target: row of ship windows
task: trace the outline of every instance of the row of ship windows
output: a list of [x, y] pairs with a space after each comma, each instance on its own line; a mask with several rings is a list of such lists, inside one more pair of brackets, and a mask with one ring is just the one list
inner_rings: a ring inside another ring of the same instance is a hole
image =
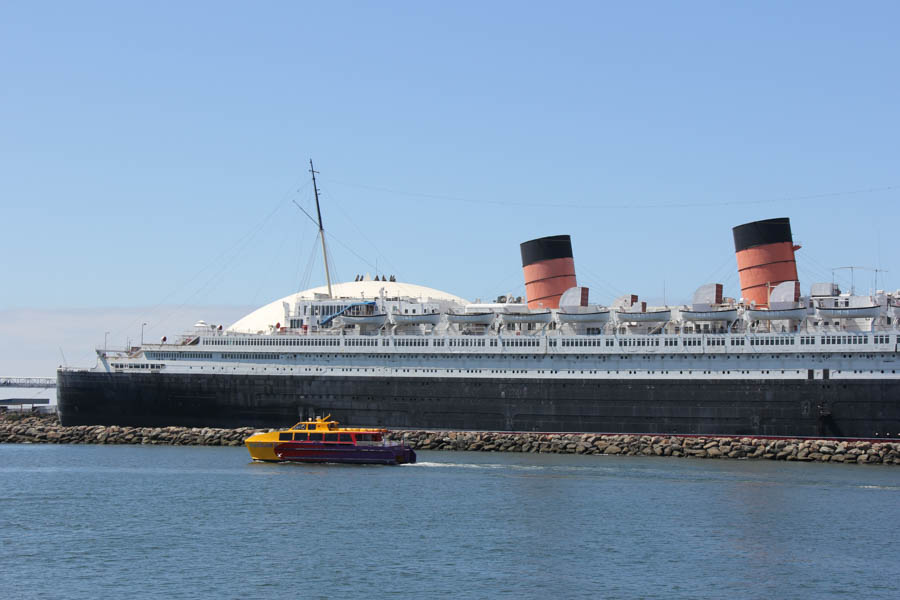
[[[394, 346], [405, 347], [424, 347], [429, 346], [429, 341], [431, 341], [433, 347], [440, 347], [444, 346], [445, 339], [436, 338], [431, 340], [425, 338], [396, 338]], [[385, 345], [389, 345], [387, 339], [384, 339]]]
[[[162, 352], [152, 351], [148, 351], [146, 354], [147, 358], [151, 360], [167, 360], [190, 359], [213, 359], [213, 353], [207, 352], [170, 352], [166, 351]], [[257, 356], [261, 357], [272, 356], [268, 354], [260, 354]], [[226, 353], [223, 353], [222, 357], [226, 357]]]
[[[833, 336], [821, 336], [820, 343], [824, 345], [847, 344], [855, 345], [856, 344], [868, 344], [868, 335], [849, 335]], [[801, 345], [805, 344], [807, 345], [816, 343], [816, 336], [801, 336]], [[874, 343], [890, 343], [890, 336], [886, 335], [880, 336], [874, 336]], [[897, 340], [900, 341], [900, 335]]]
[[[502, 347], [538, 347], [540, 344], [540, 340], [532, 338], [516, 338], [510, 339], [506, 338], [502, 338]], [[494, 346], [497, 345], [493, 343], [490, 345]]]
[[[660, 347], [660, 338], [606, 338], [604, 339], [575, 339], [547, 340], [550, 347], [578, 347]], [[253, 345], [314, 346], [340, 346], [340, 340], [336, 338], [322, 338], [324, 339], [242, 340]], [[744, 346], [747, 339], [751, 346], [791, 346], [796, 344], [795, 338], [791, 337], [774, 336], [761, 338], [733, 338], [729, 340], [729, 346]], [[394, 347], [443, 347], [448, 340], [440, 338], [394, 338]], [[868, 344], [868, 335], [851, 335], [849, 336], [821, 336], [819, 343], [824, 345], [847, 344]], [[540, 347], [540, 340], [527, 338], [514, 339], [501, 338], [501, 347]], [[703, 344], [703, 340], [696, 338], [672, 339], [664, 339], [664, 347], [698, 347]], [[449, 339], [449, 347], [485, 347], [485, 338], [474, 339]], [[378, 346], [378, 339], [367, 339], [347, 338], [343, 343], [350, 347], [369, 347]], [[725, 346], [725, 339], [706, 339], [706, 347]], [[800, 336], [800, 345], [817, 344], [816, 336]], [[874, 336], [874, 343], [883, 344], [890, 343], [890, 335]], [[390, 338], [381, 338], [381, 346], [390, 346]], [[498, 347], [498, 340], [494, 338], [489, 340], [489, 347]], [[216, 345], [223, 340], [211, 339], [209, 345]], [[177, 358], [172, 355], [165, 358]]]
[[[390, 346], [393, 338], [393, 345], [402, 347], [417, 346], [443, 347], [449, 339], [443, 338], [385, 337], [372, 339], [351, 337], [339, 338], [319, 337], [235, 338], [203, 338], [203, 344], [213, 346], [231, 345], [248, 346], [340, 346], [342, 338], [345, 346], [377, 346], [380, 338], [382, 346]], [[607, 347], [660, 346], [659, 338], [638, 338], [598, 336], [599, 339], [547, 339], [550, 347]], [[799, 337], [801, 346], [819, 343], [828, 345], [841, 344], [868, 344], [868, 335], [804, 335]], [[770, 345], [796, 345], [795, 336], [765, 336], [767, 337], [732, 338], [728, 341], [730, 346], [743, 346], [748, 338], [751, 346]], [[502, 347], [540, 347], [540, 338], [500, 338]], [[663, 339], [665, 346], [700, 346], [704, 342], [699, 338], [667, 338]], [[449, 338], [450, 347], [482, 347], [486, 345], [484, 338], [461, 339]], [[706, 339], [706, 346], [725, 346], [725, 339], [710, 337]], [[874, 343], [885, 344], [893, 342], [890, 335], [874, 335]], [[497, 347], [497, 338], [490, 338], [490, 347]], [[900, 334], [893, 340], [900, 344]]]
[[[597, 360], [602, 361], [618, 359], [625, 360], [640, 358], [646, 360], [664, 360], [668, 357], [673, 360], [682, 359], [686, 356], [694, 360], [716, 360], [720, 359], [751, 360], [763, 358], [769, 355], [760, 354], [738, 355], [725, 355], [707, 354], [703, 355], [653, 354], [627, 355], [591, 355], [567, 354], [559, 355], [535, 354], [529, 357], [536, 360], [581, 360]], [[365, 359], [383, 361], [395, 358], [412, 359], [459, 359], [460, 355], [448, 354], [406, 354], [402, 355], [390, 354], [322, 354], [313, 357], [319, 359], [344, 358]], [[219, 357], [224, 360], [259, 360], [264, 361], [308, 359], [312, 357], [301, 354], [263, 353], [240, 353], [222, 352]], [[213, 353], [188, 352], [184, 353], [170, 352], [146, 352], [147, 360], [213, 359]], [[465, 358], [488, 360], [492, 359], [513, 360], [528, 359], [529, 355], [510, 355], [474, 354]], [[843, 358], [859, 358], [870, 359], [878, 356], [873, 354], [841, 354]], [[787, 355], [792, 359], [814, 358], [819, 355], [811, 354]], [[771, 358], [784, 360], [786, 356], [771, 354]], [[121, 368], [145, 368], [129, 366]]]
[[750, 338], [750, 346], [773, 345], [794, 345], [796, 340], [792, 337], [767, 337], [763, 338]]
[[[616, 347], [660, 347], [660, 338], [620, 338], [617, 345], [615, 338], [607, 338], [605, 339], [561, 339], [560, 347]], [[701, 346], [702, 340], [695, 338], [686, 338], [680, 341], [682, 346], [689, 347]], [[707, 339], [707, 346], [725, 346], [725, 339]], [[679, 345], [679, 338], [666, 338], [663, 346], [670, 347]], [[743, 345], [743, 339], [733, 339], [731, 345]], [[549, 340], [550, 347], [556, 347], [558, 340]]]
[[356, 338], [351, 338], [344, 341], [346, 346], [378, 346], [378, 339]]
[[[559, 340], [561, 347], [602, 347], [654, 347], [660, 345], [659, 338], [607, 338], [603, 339], [565, 339]], [[734, 338], [729, 339], [729, 346], [744, 346], [749, 338], [750, 346], [791, 346], [796, 344], [796, 338], [785, 336], [766, 336], [768, 337]], [[868, 335], [820, 336], [820, 343], [825, 345], [842, 344], [868, 344]], [[686, 347], [697, 347], [702, 345], [703, 340], [698, 338], [664, 338], [664, 347], [676, 347], [680, 345]], [[707, 338], [706, 347], [725, 346], [725, 338]], [[800, 341], [801, 345], [816, 344], [816, 336], [801, 336]], [[891, 343], [889, 335], [874, 336], [874, 343], [883, 344]], [[552, 339], [548, 341], [550, 347], [556, 347], [558, 341]], [[899, 344], [900, 336], [896, 336]]]
[[[547, 373], [554, 374], [562, 373], [575, 374], [596, 374], [600, 373], [613, 374], [623, 373], [633, 375], [646, 374], [674, 374], [674, 371], [664, 370], [628, 370], [562, 369], [541, 369], [532, 371], [539, 374]], [[464, 373], [475, 374], [479, 373], [506, 374], [526, 374], [531, 372], [527, 369], [445, 369], [444, 373]], [[677, 371], [680, 374], [729, 374], [733, 373], [742, 374], [758, 373], [763, 374], [772, 374], [773, 370], [702, 370], [689, 369]], [[112, 367], [116, 369], [162, 369], [166, 365], [160, 364], [134, 364], [112, 363]], [[407, 373], [438, 373], [439, 369], [411, 368], [392, 368], [392, 372]], [[856, 374], [885, 374], [886, 370], [854, 370], [845, 372]], [[341, 368], [339, 372], [374, 372], [376, 369], [362, 368]], [[308, 372], [334, 372], [333, 368], [304, 368]], [[783, 370], [779, 373], [793, 372], [799, 374], [802, 370]], [[842, 373], [842, 370], [834, 370], [833, 373]], [[892, 369], [889, 373], [896, 374], [896, 370]], [[275, 368], [274, 370], [289, 370]], [[219, 368], [224, 371], [224, 366]], [[290, 373], [295, 370], [290, 368]], [[216, 366], [210, 369], [215, 370]]]
[[364, 433], [317, 433], [297, 432], [293, 433], [287, 432], [283, 432], [279, 434], [279, 441], [314, 441], [337, 442], [364, 442], [381, 441], [382, 436], [380, 434]]
[[[220, 346], [226, 345], [251, 346], [340, 346], [340, 338], [316, 337], [290, 337], [260, 338], [218, 337], [216, 338], [202, 338], [203, 345]], [[387, 345], [387, 340], [385, 337], [383, 345]], [[360, 341], [370, 341], [368, 340], [357, 340]]]
[[[477, 339], [473, 338], [474, 339], [450, 339], [448, 344], [452, 347], [485, 347], [485, 339], [481, 338]], [[496, 346], [496, 339], [491, 339], [491, 346]]]

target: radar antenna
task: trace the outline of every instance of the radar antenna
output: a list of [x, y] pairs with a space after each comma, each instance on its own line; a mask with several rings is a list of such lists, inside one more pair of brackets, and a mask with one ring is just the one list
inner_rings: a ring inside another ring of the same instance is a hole
[[851, 295], [855, 295], [855, 290], [854, 271], [858, 269], [861, 270], [871, 270], [873, 269], [863, 266], [844, 266], [842, 267], [836, 267], [831, 269], [832, 271], [833, 281], [834, 279], [834, 272], [838, 270], [850, 270], [851, 280]]

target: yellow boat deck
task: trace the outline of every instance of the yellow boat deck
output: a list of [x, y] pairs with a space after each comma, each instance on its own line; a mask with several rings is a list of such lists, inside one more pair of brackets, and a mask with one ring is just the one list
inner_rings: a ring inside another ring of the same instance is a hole
[[360, 442], [381, 442], [386, 429], [368, 428], [349, 428], [339, 427], [339, 422], [330, 420], [330, 415], [299, 422], [287, 429], [255, 434], [247, 438], [244, 442], [254, 460], [269, 461], [279, 461], [280, 459], [276, 452], [277, 447], [288, 442], [319, 442], [351, 444], [356, 444]]

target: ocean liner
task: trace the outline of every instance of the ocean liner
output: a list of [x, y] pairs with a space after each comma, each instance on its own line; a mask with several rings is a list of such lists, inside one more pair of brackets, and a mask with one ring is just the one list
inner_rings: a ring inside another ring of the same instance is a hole
[[178, 340], [115, 351], [97, 350], [97, 365], [88, 369], [61, 368], [58, 372], [58, 409], [63, 425], [93, 424], [275, 427], [324, 415], [365, 427], [793, 436], [900, 437], [900, 361], [898, 357], [900, 292], [863, 295], [842, 292], [834, 283], [812, 284], [807, 294], [801, 294], [789, 219], [779, 218], [743, 224], [733, 230], [742, 297], [725, 299], [721, 283], [700, 286], [690, 305], [649, 307], [634, 295], [623, 296], [609, 306], [589, 305], [588, 288], [578, 287], [570, 238], [561, 234], [520, 244], [527, 298], [500, 297], [493, 303], [473, 303], [446, 293], [377, 276], [310, 290], [275, 301], [226, 328], [202, 322]]

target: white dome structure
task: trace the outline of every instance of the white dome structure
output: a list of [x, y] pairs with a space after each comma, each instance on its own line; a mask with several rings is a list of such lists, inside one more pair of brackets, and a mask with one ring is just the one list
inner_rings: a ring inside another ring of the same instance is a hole
[[[366, 279], [361, 281], [338, 283], [332, 285], [332, 295], [334, 299], [363, 299], [372, 300], [379, 297], [383, 288], [386, 297], [407, 297], [425, 301], [429, 299], [468, 305], [468, 301], [460, 297], [436, 289], [409, 283]], [[259, 308], [240, 319], [226, 329], [231, 332], [249, 332], [254, 333], [268, 330], [271, 326], [284, 321], [284, 302], [292, 305], [299, 299], [313, 300], [317, 294], [327, 295], [327, 286], [320, 286], [283, 297]]]

